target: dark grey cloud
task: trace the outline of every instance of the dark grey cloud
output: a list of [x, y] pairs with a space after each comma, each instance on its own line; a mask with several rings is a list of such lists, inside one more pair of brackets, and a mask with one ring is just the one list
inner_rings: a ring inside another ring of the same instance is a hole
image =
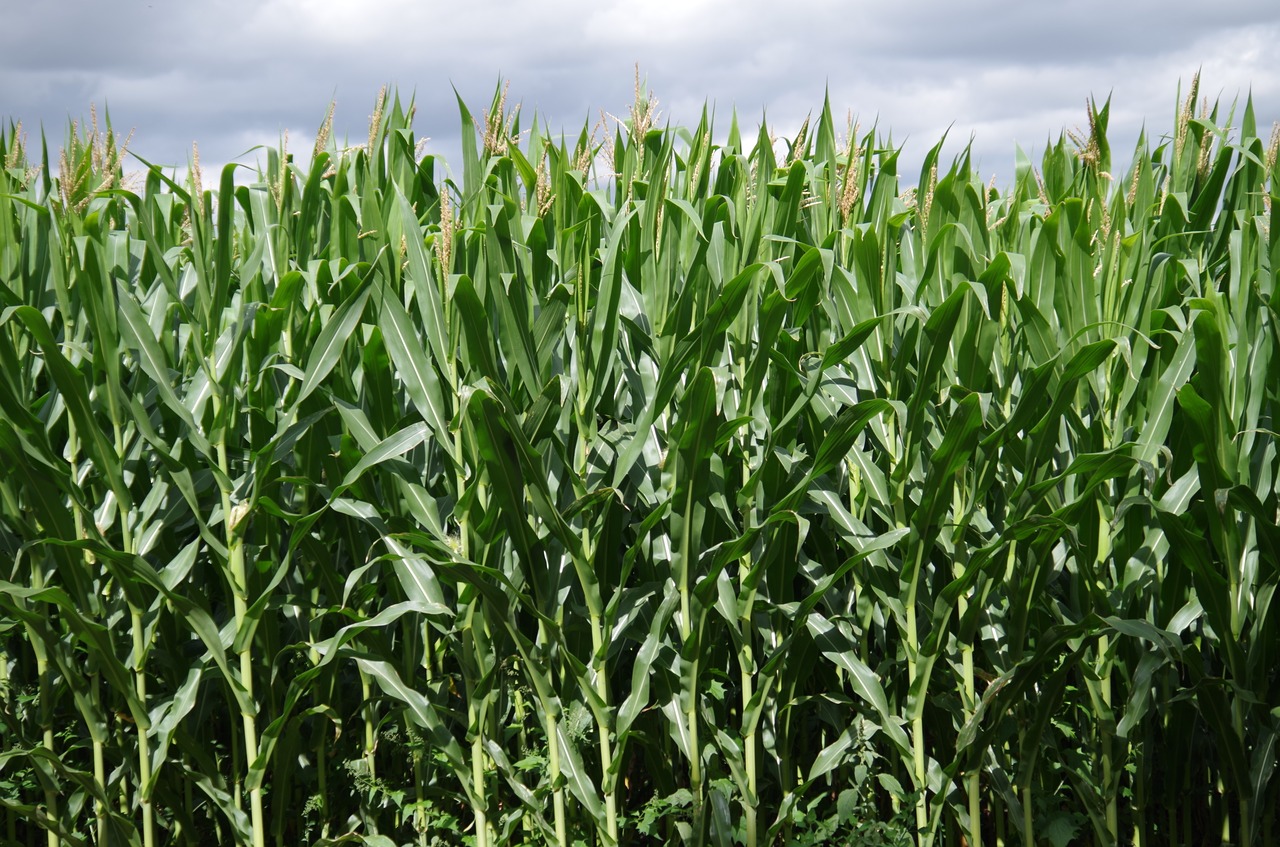
[[1112, 96], [1112, 135], [1117, 154], [1135, 141], [1144, 124], [1156, 136], [1171, 126], [1179, 86], [1201, 69], [1204, 93], [1229, 100], [1252, 91], [1261, 125], [1280, 118], [1280, 67], [1273, 59], [1280, 33], [1280, 7], [1272, 0], [1207, 5], [1187, 0], [1047, 3], [1012, 0], [865, 2], [824, 0], [652, 0], [643, 4], [581, 0], [434, 2], [415, 0], [214, 0], [200, 4], [151, 0], [51, 0], [12, 3], [0, 39], [0, 119], [21, 119], [30, 132], [42, 125], [56, 146], [70, 117], [86, 117], [90, 102], [109, 109], [116, 129], [137, 128], [132, 149], [150, 160], [183, 166], [195, 140], [206, 163], [228, 161], [256, 144], [276, 144], [287, 130], [294, 148], [305, 149], [334, 97], [338, 137], [363, 138], [375, 93], [386, 82], [416, 101], [418, 135], [432, 137], [429, 148], [455, 159], [460, 128], [453, 88], [480, 114], [503, 76], [527, 118], [536, 113], [554, 128], [575, 134], [603, 110], [622, 116], [631, 100], [634, 63], [639, 62], [667, 120], [691, 124], [709, 102], [724, 129], [734, 108], [747, 129], [765, 113], [778, 132], [793, 133], [806, 114], [820, 108], [826, 92], [839, 116], [848, 109], [906, 144], [906, 162], [916, 161], [949, 127], [948, 149], [955, 153], [971, 140], [984, 172], [1011, 175], [1015, 141], [1030, 150], [1085, 120], [1085, 100]]
[[980, 62], [1053, 63], [1077, 65], [1124, 56], [1131, 58], [1152, 57], [1185, 48], [1223, 32], [1248, 26], [1274, 24], [1279, 17], [1275, 3], [1264, 0], [1226, 4], [1213, 4], [1160, 0], [1079, 0], [1055, 3], [996, 0], [943, 4], [915, 1], [886, 9], [871, 23], [875, 34], [934, 60], [967, 59]]

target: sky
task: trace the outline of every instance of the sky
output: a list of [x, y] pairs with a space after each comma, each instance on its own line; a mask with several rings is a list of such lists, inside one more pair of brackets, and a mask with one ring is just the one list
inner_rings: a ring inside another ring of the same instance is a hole
[[502, 78], [510, 82], [510, 103], [572, 138], [603, 111], [626, 116], [633, 96], [636, 63], [658, 103], [660, 123], [695, 125], [705, 104], [714, 109], [721, 132], [735, 108], [744, 130], [755, 130], [763, 116], [778, 134], [789, 135], [829, 97], [839, 125], [850, 110], [865, 129], [875, 124], [904, 148], [899, 171], [914, 174], [928, 149], [947, 133], [944, 161], [971, 145], [980, 174], [1011, 182], [1016, 143], [1033, 154], [1064, 130], [1086, 125], [1086, 101], [1111, 99], [1110, 139], [1117, 157], [1126, 161], [1142, 128], [1156, 141], [1172, 127], [1179, 93], [1199, 70], [1202, 94], [1225, 103], [1252, 95], [1261, 135], [1280, 114], [1280, 1], [1238, 0], [1229, 4], [1184, 0], [973, 0], [969, 2], [829, 0], [536, 0], [467, 0], [445, 3], [404, 0], [111, 0], [0, 0], [6, 26], [0, 34], [0, 121], [20, 120], [35, 138], [43, 126], [55, 151], [71, 118], [88, 119], [90, 104], [109, 111], [115, 130], [134, 133], [130, 149], [149, 161], [184, 168], [197, 141], [204, 171], [228, 161], [266, 161], [257, 145], [277, 146], [287, 130], [291, 150], [306, 154], [332, 100], [336, 103], [334, 134], [360, 144], [379, 88], [385, 84], [417, 105], [415, 133], [458, 168], [460, 125], [454, 90], [480, 115]]

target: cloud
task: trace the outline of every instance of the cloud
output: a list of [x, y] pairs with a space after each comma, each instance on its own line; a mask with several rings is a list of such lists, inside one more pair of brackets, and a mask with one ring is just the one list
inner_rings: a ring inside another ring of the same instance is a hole
[[181, 164], [197, 139], [205, 162], [229, 161], [254, 144], [276, 143], [286, 129], [297, 147], [307, 146], [332, 97], [337, 99], [336, 134], [358, 140], [364, 136], [374, 96], [384, 82], [418, 105], [417, 131], [453, 160], [461, 131], [454, 90], [479, 114], [502, 76], [512, 80], [511, 97], [554, 127], [575, 134], [601, 110], [623, 115], [631, 101], [633, 66], [638, 61], [667, 118], [680, 124], [696, 121], [704, 104], [712, 104], [723, 128], [735, 107], [745, 130], [767, 112], [771, 125], [788, 134], [828, 96], [840, 117], [847, 109], [905, 143], [904, 174], [946, 131], [952, 155], [970, 143], [984, 170], [1011, 176], [1015, 141], [1030, 150], [1085, 120], [1086, 99], [1112, 97], [1111, 130], [1116, 154], [1135, 142], [1143, 125], [1157, 136], [1172, 124], [1178, 88], [1201, 68], [1205, 93], [1229, 100], [1252, 90], [1260, 126], [1280, 117], [1280, 71], [1270, 59], [1280, 35], [1280, 10], [1272, 0], [1247, 0], [1219, 7], [1182, 0], [1055, 4], [992, 0], [964, 3], [906, 0], [891, 4], [829, 0], [654, 0], [646, 5], [603, 0], [548, 0], [533, 7], [507, 0], [439, 4], [408, 0], [265, 0], [217, 0], [196, 4], [143, 0], [18, 3], [0, 40], [0, 119], [22, 119], [29, 130], [42, 123], [56, 145], [69, 118], [86, 115], [90, 102], [108, 106], [117, 129], [137, 128], [133, 149], [149, 159]]

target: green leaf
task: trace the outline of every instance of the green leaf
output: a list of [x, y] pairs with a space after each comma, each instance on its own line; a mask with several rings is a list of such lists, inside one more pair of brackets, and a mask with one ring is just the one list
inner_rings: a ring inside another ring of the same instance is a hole
[[377, 263], [370, 267], [367, 277], [338, 308], [330, 321], [326, 323], [316, 340], [308, 359], [304, 377], [293, 406], [296, 410], [305, 399], [319, 387], [337, 364], [345, 346], [361, 320], [365, 306], [373, 290], [369, 282]]
[[388, 289], [383, 294], [379, 325], [391, 359], [414, 406], [430, 425], [435, 442], [452, 455], [453, 443], [449, 430], [449, 411], [444, 401], [439, 374], [427, 357], [412, 326], [409, 316], [393, 292]]

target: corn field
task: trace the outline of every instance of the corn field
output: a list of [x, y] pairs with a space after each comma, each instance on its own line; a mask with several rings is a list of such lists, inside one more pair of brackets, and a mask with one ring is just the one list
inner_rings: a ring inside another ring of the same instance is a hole
[[1128, 164], [1107, 143], [1108, 105], [1088, 104], [1086, 128], [1064, 133], [1035, 165], [1023, 155], [1007, 191], [983, 184], [966, 149], [946, 164], [941, 141], [909, 175], [891, 138], [834, 119], [829, 103], [791, 139], [729, 126], [661, 127], [653, 98], [639, 86], [632, 114], [564, 138], [507, 106], [504, 88], [478, 118], [459, 101], [463, 151], [456, 178], [414, 138], [412, 104], [380, 94], [366, 143], [339, 145], [325, 120], [305, 169], [280, 145], [252, 172], [228, 164], [207, 188], [195, 155], [186, 176], [133, 159], [110, 124], [72, 125], [57, 155], [10, 124], [0, 140], [0, 835], [13, 845], [766, 845], [1270, 845], [1280, 838], [1280, 612], [1269, 614], [1280, 578], [1278, 133], [1260, 136], [1251, 104], [1200, 106], [1194, 81], [1162, 137], [1142, 137]]

